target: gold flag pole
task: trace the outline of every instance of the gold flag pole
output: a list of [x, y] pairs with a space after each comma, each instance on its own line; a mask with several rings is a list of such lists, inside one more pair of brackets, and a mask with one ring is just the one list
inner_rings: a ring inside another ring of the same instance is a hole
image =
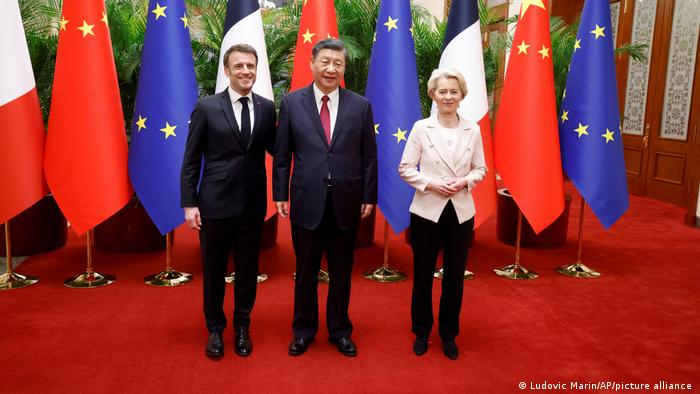
[[494, 269], [494, 272], [499, 276], [510, 279], [519, 279], [530, 280], [535, 279], [539, 276], [535, 271], [531, 271], [520, 265], [520, 247], [522, 228], [522, 219], [523, 215], [520, 209], [518, 211], [518, 218], [516, 242], [515, 259], [515, 263], [498, 269]]
[[602, 274], [591, 269], [584, 264], [582, 260], [583, 238], [584, 211], [586, 203], [585, 199], [581, 196], [581, 203], [579, 229], [577, 259], [576, 263], [564, 266], [561, 266], [556, 269], [556, 272], [567, 276], [581, 278], [591, 279], [600, 277]]
[[13, 272], [10, 236], [10, 221], [8, 220], [5, 224], [5, 245], [7, 266], [7, 270], [5, 274], [0, 275], [0, 290], [7, 290], [25, 287], [35, 284], [39, 281], [39, 277], [28, 275], [23, 275]]
[[166, 266], [164, 270], [157, 274], [146, 276], [144, 279], [144, 283], [153, 286], [165, 287], [176, 286], [187, 283], [192, 279], [192, 275], [188, 273], [180, 272], [172, 268], [172, 257], [173, 239], [174, 231], [171, 231], [166, 234]]
[[93, 230], [91, 229], [86, 233], [87, 256], [87, 264], [86, 271], [82, 274], [69, 278], [64, 281], [64, 285], [71, 288], [93, 288], [106, 286], [116, 281], [116, 276], [109, 274], [101, 274], [93, 270], [93, 266], [92, 262], [93, 258], [93, 253], [94, 239]]
[[404, 281], [407, 277], [406, 274], [396, 269], [390, 268], [388, 263], [389, 241], [389, 225], [385, 218], [384, 233], [383, 262], [382, 266], [376, 269], [364, 272], [363, 271], [363, 276], [367, 279], [378, 282], [388, 283]]

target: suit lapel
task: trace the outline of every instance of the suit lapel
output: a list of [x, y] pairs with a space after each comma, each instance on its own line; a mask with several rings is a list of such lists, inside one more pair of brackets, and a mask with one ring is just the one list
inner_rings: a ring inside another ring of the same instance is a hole
[[474, 135], [474, 128], [469, 125], [460, 122], [460, 129], [455, 148], [453, 152], [453, 162], [455, 167], [459, 167], [458, 166], [462, 158], [466, 155], [468, 147]]
[[336, 120], [331, 139], [330, 147], [331, 149], [338, 139], [339, 139], [340, 133], [343, 129], [344, 121], [351, 108], [351, 104], [348, 100], [349, 93], [343, 88], [339, 88], [338, 102], [338, 106]]
[[326, 138], [324, 130], [320, 120], [320, 117], [313, 90], [313, 83], [302, 92], [303, 97], [302, 100], [303, 107], [304, 107], [319, 136], [328, 148], [328, 142]]
[[249, 140], [248, 149], [252, 146], [254, 139], [259, 135], [258, 131], [261, 124], [262, 104], [259, 98], [259, 96], [254, 93], [252, 95], [253, 99], [254, 111], [254, 123], [251, 137]]
[[240, 135], [240, 131], [236, 122], [228, 89], [219, 94], [221, 98], [220, 103], [226, 119], [231, 127], [233, 131], [234, 136], [238, 142], [240, 146], [244, 146]]
[[454, 167], [454, 164], [452, 160], [452, 156], [443, 139], [442, 136], [439, 135], [437, 118], [435, 122], [428, 125], [427, 129], [425, 134], [429, 141], [431, 145], [435, 150], [443, 163], [448, 167], [455, 176], [457, 176], [457, 173]]

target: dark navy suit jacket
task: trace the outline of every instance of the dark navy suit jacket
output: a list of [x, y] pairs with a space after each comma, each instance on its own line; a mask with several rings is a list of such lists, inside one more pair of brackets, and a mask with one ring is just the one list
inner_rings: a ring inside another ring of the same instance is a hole
[[276, 115], [273, 102], [253, 93], [254, 117], [252, 135], [247, 146], [244, 146], [234, 114], [228, 88], [221, 93], [205, 97], [199, 100], [192, 113], [187, 143], [182, 166], [181, 179], [181, 207], [198, 207], [203, 218], [218, 219], [236, 217], [245, 212], [264, 219], [267, 201], [266, 188], [265, 151], [272, 153], [274, 147]]
[[[341, 229], [348, 229], [359, 224], [361, 204], [377, 204], [377, 168], [376, 145], [371, 107], [368, 99], [340, 87], [338, 111], [330, 145], [325, 137], [313, 91], [313, 84], [286, 95], [282, 100], [275, 147], [273, 182], [273, 201], [290, 201], [290, 221], [307, 229], [314, 229], [321, 223], [327, 194], [331, 192], [336, 222]], [[328, 187], [329, 173], [333, 187]]]

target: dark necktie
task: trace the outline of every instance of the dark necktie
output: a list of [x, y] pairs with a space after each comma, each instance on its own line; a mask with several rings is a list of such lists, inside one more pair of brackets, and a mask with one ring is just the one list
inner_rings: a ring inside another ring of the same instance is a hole
[[320, 112], [320, 118], [323, 129], [328, 143], [330, 144], [331, 139], [330, 128], [330, 112], [328, 106], [329, 97], [326, 95], [324, 95], [321, 100], [322, 100], [322, 106]]
[[247, 147], [251, 136], [251, 129], [250, 114], [248, 104], [248, 97], [242, 97], [238, 100], [242, 105], [241, 117], [240, 132], [243, 142], [244, 146]]

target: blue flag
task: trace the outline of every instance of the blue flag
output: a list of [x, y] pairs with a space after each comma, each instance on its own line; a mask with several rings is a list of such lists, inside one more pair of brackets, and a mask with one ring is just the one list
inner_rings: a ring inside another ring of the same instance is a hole
[[410, 219], [409, 207], [415, 190], [402, 180], [398, 173], [398, 166], [408, 137], [414, 123], [422, 117], [420, 102], [414, 43], [411, 30], [412, 20], [409, 0], [382, 0], [377, 21], [376, 36], [371, 55], [366, 92], [366, 96], [372, 104], [377, 142], [378, 170], [378, 205], [394, 232], [401, 232], [409, 225]]
[[129, 154], [129, 175], [135, 190], [143, 205], [160, 232], [164, 234], [172, 230], [184, 221], [184, 214], [180, 204], [180, 171], [187, 138], [188, 122], [198, 96], [188, 22], [184, 0], [151, 0], [149, 4], [142, 59], [132, 126]]
[[561, 107], [559, 130], [563, 167], [569, 177], [605, 228], [609, 228], [627, 209], [629, 205], [619, 111], [609, 1], [586, 0], [582, 14]]

